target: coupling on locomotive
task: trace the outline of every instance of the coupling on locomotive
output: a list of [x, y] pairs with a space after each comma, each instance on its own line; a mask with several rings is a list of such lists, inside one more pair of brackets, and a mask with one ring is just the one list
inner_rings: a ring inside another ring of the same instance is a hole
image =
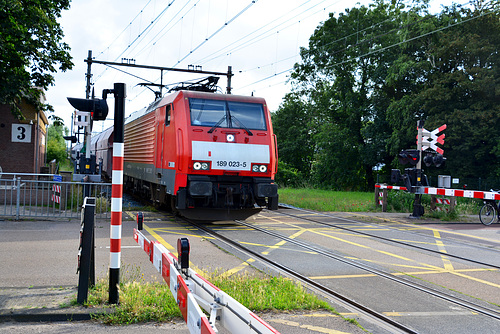
[[[179, 90], [157, 100], [148, 107], [131, 114], [125, 121], [123, 182], [125, 189], [153, 201], [157, 205], [166, 207], [188, 218], [203, 220], [245, 219], [266, 207], [274, 211], [278, 206], [278, 191], [274, 178], [277, 168], [277, 148], [276, 137], [273, 132], [270, 113], [263, 98], [187, 90]], [[99, 135], [95, 147], [97, 159], [101, 160], [104, 174], [111, 175], [112, 151], [112, 128]]]

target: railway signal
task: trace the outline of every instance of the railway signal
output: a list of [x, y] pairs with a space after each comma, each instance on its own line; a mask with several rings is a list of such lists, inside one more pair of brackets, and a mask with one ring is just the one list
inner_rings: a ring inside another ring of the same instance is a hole
[[440, 167], [445, 163], [446, 159], [442, 154], [426, 154], [426, 155], [423, 159], [424, 164], [428, 167], [432, 166], [433, 165], [436, 167]]
[[404, 165], [409, 164], [414, 166], [418, 163], [420, 159], [420, 155], [418, 150], [402, 150], [398, 155], [398, 159], [400, 163], [400, 164]]
[[92, 98], [94, 99], [72, 98], [68, 97], [67, 99], [74, 108], [80, 111], [85, 112], [91, 112], [91, 119], [97, 121], [102, 121], [106, 119], [109, 110], [106, 99]]

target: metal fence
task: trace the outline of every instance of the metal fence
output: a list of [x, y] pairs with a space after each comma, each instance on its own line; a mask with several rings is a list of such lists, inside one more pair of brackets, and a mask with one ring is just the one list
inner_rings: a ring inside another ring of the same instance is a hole
[[110, 218], [111, 183], [90, 183], [62, 181], [60, 176], [49, 174], [25, 174], [3, 173], [0, 176], [0, 216], [14, 219], [27, 218], [80, 218], [83, 199], [84, 188], [89, 186], [90, 196], [96, 198], [96, 214], [101, 218]]

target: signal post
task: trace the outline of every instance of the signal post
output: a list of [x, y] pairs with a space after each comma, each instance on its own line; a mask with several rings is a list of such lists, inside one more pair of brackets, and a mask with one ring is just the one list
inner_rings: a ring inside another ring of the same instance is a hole
[[[422, 171], [421, 167], [422, 159], [422, 137], [423, 127], [424, 121], [421, 120], [417, 122], [417, 149], [418, 155], [416, 169], [415, 174], [416, 172], [416, 187], [420, 188], [422, 185]], [[422, 194], [418, 192], [418, 188], [415, 196], [412, 215], [409, 217], [416, 218], [420, 218], [424, 213], [424, 209], [421, 203]]]
[[[446, 160], [443, 156], [444, 151], [436, 143], [444, 144], [445, 134], [437, 136], [438, 133], [446, 129], [446, 124], [432, 131], [427, 131], [423, 126], [425, 122], [421, 120], [417, 122], [417, 149], [402, 150], [398, 155], [399, 162], [403, 165], [409, 164], [416, 167], [404, 169], [406, 173], [402, 175], [399, 169], [393, 169], [391, 172], [391, 182], [396, 183], [402, 178], [407, 191], [415, 194], [413, 210], [410, 218], [420, 218], [424, 213], [424, 209], [421, 203], [421, 196], [425, 193], [425, 189], [429, 186], [426, 175], [422, 173], [422, 160], [427, 167], [434, 165], [439, 168]], [[423, 151], [428, 149], [434, 150], [436, 154], [432, 153], [426, 153], [426, 157], [422, 157]]]

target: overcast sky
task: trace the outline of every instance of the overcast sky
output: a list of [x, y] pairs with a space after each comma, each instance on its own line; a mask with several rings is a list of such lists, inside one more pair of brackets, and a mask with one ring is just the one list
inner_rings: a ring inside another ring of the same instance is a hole
[[[73, 109], [65, 97], [76, 97], [85, 98], [85, 75], [88, 67], [84, 60], [91, 49], [96, 60], [122, 62], [122, 58], [134, 59], [136, 64], [183, 68], [193, 65], [201, 65], [203, 70], [209, 71], [224, 72], [232, 65], [234, 75], [232, 81], [233, 94], [246, 95], [252, 94], [265, 98], [271, 111], [275, 111], [290, 88], [286, 83], [290, 69], [300, 60], [299, 47], [307, 46], [309, 38], [319, 24], [328, 18], [330, 12], [338, 13], [352, 7], [370, 3], [369, 1], [309, 0], [108, 0], [72, 0], [70, 9], [63, 12], [59, 21], [65, 34], [64, 41], [69, 44], [75, 67], [70, 71], [55, 74], [55, 86], [51, 87], [46, 94], [47, 100], [55, 109], [55, 114], [63, 118], [66, 126], [70, 128]], [[101, 95], [103, 89], [113, 88], [113, 82], [124, 82], [127, 86], [126, 116], [154, 101], [154, 94], [146, 88], [136, 85], [147, 80], [159, 83], [160, 71], [119, 67], [132, 75], [98, 64], [92, 64], [92, 71], [96, 97]], [[163, 83], [169, 83], [199, 79], [205, 76], [198, 74], [170, 72], [164, 74]], [[110, 107], [109, 121], [95, 123], [94, 131], [109, 127], [112, 123], [114, 101], [111, 95], [108, 103]], [[432, 1], [434, 10], [439, 11], [441, 1]], [[221, 78], [218, 85], [225, 91], [226, 79]]]

